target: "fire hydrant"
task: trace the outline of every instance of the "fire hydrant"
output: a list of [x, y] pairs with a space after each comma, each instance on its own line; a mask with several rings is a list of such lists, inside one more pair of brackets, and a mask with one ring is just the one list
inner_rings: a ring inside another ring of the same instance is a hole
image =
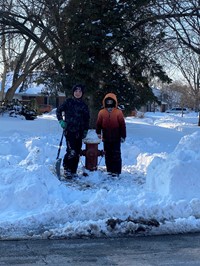
[[99, 145], [101, 141], [98, 137], [95, 131], [96, 130], [89, 130], [87, 135], [85, 139], [83, 141], [86, 147], [85, 150], [82, 150], [81, 153], [82, 156], [85, 156], [85, 168], [90, 171], [95, 171], [97, 170], [98, 162], [98, 156], [102, 156], [104, 155], [104, 151], [102, 150], [98, 150], [98, 143]]

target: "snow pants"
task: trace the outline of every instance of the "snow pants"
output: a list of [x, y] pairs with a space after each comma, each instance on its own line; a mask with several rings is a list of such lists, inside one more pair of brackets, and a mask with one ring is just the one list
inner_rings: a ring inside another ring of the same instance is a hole
[[66, 144], [67, 148], [66, 149], [66, 153], [64, 157], [63, 164], [64, 169], [72, 173], [73, 174], [75, 174], [77, 170], [80, 156], [80, 153], [82, 145], [82, 135], [78, 133], [74, 132], [66, 132], [65, 136], [66, 140]]
[[108, 172], [116, 174], [121, 174], [122, 165], [121, 152], [121, 143], [120, 141], [110, 142], [104, 141], [105, 160], [106, 167]]

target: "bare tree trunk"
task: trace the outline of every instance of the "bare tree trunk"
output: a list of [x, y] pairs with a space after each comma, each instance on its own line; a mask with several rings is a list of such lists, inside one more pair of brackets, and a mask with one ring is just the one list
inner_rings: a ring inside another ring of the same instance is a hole
[[200, 126], [200, 112], [199, 110], [198, 122], [198, 126]]
[[3, 101], [4, 100], [5, 86], [6, 80], [6, 76], [8, 69], [8, 65], [6, 57], [6, 50], [5, 45], [6, 41], [4, 33], [2, 36], [2, 51], [3, 65], [3, 69], [2, 80], [0, 94], [0, 101]]
[[90, 95], [88, 101], [89, 99], [88, 103], [90, 111], [90, 127], [91, 129], [95, 129], [96, 127], [96, 123], [98, 112], [98, 110], [96, 110], [94, 102], [94, 98], [93, 95]]
[[8, 90], [6, 93], [5, 97], [5, 101], [8, 102], [12, 100], [17, 89], [24, 80], [26, 76], [27, 75], [21, 75], [15, 82]]

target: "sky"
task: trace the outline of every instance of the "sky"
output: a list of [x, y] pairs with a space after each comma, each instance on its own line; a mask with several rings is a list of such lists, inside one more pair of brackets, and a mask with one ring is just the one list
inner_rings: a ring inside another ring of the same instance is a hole
[[[65, 182], [59, 180], [55, 174], [55, 163], [62, 130], [55, 116], [55, 109], [51, 113], [39, 116], [33, 121], [25, 120], [23, 116], [11, 117], [6, 114], [0, 117], [0, 233], [1, 239], [42, 239], [92, 237], [105, 237], [172, 234], [194, 232], [200, 231], [200, 136], [200, 127], [198, 127], [198, 115], [192, 112], [183, 116], [158, 112], [154, 113], [146, 112], [144, 118], [126, 117], [127, 137], [125, 143], [121, 144], [122, 160], [122, 174], [118, 177], [111, 177], [107, 175], [104, 157], [98, 157], [98, 170], [91, 172], [84, 169], [85, 163], [85, 157], [81, 155], [78, 171], [78, 177], [73, 180]], [[66, 146], [64, 141], [59, 158], [64, 157]], [[92, 138], [97, 135], [90, 129], [87, 138]], [[102, 141], [98, 146], [99, 150], [103, 149]], [[88, 172], [88, 177], [82, 176], [84, 171]]]

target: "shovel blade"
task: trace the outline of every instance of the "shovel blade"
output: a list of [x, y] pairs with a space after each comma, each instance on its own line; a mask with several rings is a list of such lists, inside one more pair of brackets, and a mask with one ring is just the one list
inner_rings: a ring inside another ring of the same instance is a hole
[[62, 159], [60, 158], [59, 157], [56, 161], [55, 168], [56, 174], [58, 178], [59, 180], [61, 175], [60, 171], [61, 163]]

